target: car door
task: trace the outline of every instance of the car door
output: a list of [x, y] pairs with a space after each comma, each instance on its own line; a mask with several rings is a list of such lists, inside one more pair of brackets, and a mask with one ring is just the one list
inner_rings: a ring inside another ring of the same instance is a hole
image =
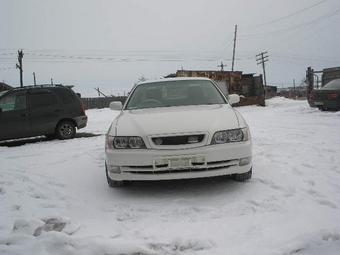
[[41, 89], [37, 90], [32, 90], [29, 92], [29, 96], [30, 116], [31, 120], [32, 132], [36, 135], [47, 135], [55, 133], [55, 127], [61, 116], [63, 111], [62, 107], [56, 99], [49, 90], [45, 89]]
[[26, 91], [19, 91], [15, 92], [5, 95], [0, 98], [0, 140], [12, 139], [30, 136], [32, 132], [29, 115], [29, 111], [27, 105], [27, 95]]

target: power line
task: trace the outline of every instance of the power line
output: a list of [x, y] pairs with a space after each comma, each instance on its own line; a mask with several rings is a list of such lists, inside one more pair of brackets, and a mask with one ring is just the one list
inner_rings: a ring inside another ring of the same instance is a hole
[[339, 5], [336, 10], [333, 10], [315, 19], [296, 25], [286, 28], [274, 31], [261, 34], [238, 35], [242, 38], [239, 40], [250, 40], [262, 38], [276, 35], [293, 31], [297, 29], [303, 28], [307, 26], [315, 25], [315, 23], [317, 23], [332, 17], [336, 15], [340, 14], [340, 10]]
[[339, 59], [331, 59], [327, 57], [328, 58], [319, 58], [316, 56], [314, 57], [309, 55], [307, 56], [302, 56], [296, 55], [292, 56], [290, 55], [288, 56], [273, 54], [270, 55], [273, 57], [287, 59], [294, 59], [310, 61], [340, 61]]
[[30, 57], [26, 59], [35, 60], [46, 60], [45, 58], [49, 58], [47, 60], [51, 60], [51, 58], [57, 60], [100, 60], [104, 61], [123, 62], [172, 62], [195, 61], [206, 61], [208, 62], [215, 61], [209, 57], [205, 56], [201, 57], [182, 56], [181, 57], [175, 56], [174, 58], [170, 58], [168, 55], [166, 58], [162, 57], [151, 58], [147, 57], [140, 56], [135, 58], [126, 57], [122, 56], [118, 57], [95, 57], [70, 55], [48, 54], [41, 54], [31, 53], [26, 51], [25, 55], [32, 56], [34, 58]]
[[1, 55], [0, 53], [1, 56], [14, 55], [17, 53], [2, 53]]
[[[287, 43], [297, 36], [301, 36], [303, 32], [304, 32], [310, 29], [315, 28], [315, 24], [329, 18], [339, 14], [340, 12], [340, 5], [338, 5], [335, 10], [330, 11], [323, 15], [317, 18], [289, 28], [284, 29], [286, 31], [282, 31], [283, 29], [277, 31], [272, 32], [272, 34], [266, 33], [268, 34], [262, 34], [262, 36], [256, 35], [247, 35], [249, 36], [253, 36], [253, 38], [246, 38], [249, 39], [257, 39], [269, 36], [279, 35], [278, 31], [281, 31], [281, 35], [283, 33], [291, 32], [295, 30], [297, 30], [293, 35], [287, 36], [283, 38], [277, 39], [277, 41], [268, 45], [266, 48], [270, 50], [272, 50], [282, 45], [286, 45], [285, 49], [286, 49], [295, 45], [306, 39], [306, 38], [303, 39], [297, 42], [296, 42], [292, 45], [287, 45]], [[310, 37], [326, 28], [326, 27], [330, 25], [335, 24], [334, 20], [332, 23], [327, 24], [327, 25], [310, 36], [306, 37]], [[248, 56], [251, 57], [252, 54]], [[243, 39], [238, 39], [241, 40], [245, 40]]]
[[[314, 33], [305, 37], [298, 41], [293, 44], [292, 44], [288, 46], [283, 49], [281, 49], [281, 51], [285, 50], [300, 43], [313, 36], [325, 29], [331, 25], [335, 24], [334, 20], [325, 26], [318, 30]], [[302, 34], [298, 33], [296, 33], [296, 34], [292, 36], [284, 41], [280, 41], [276, 46], [281, 45], [286, 42], [295, 37]], [[306, 30], [311, 28], [313, 27], [308, 27], [310, 28], [304, 29]], [[270, 49], [274, 48], [275, 46], [274, 47], [270, 47]], [[340, 20], [340, 17], [339, 19], [336, 20]]]
[[16, 69], [16, 67], [8, 67], [6, 68], [0, 68], [0, 70], [7, 70], [12, 69]]
[[263, 23], [256, 25], [251, 26], [243, 28], [240, 28], [240, 30], [244, 30], [245, 31], [260, 27], [264, 26], [280, 21], [288, 18], [305, 11], [314, 7], [326, 1], [327, 0], [324, 0], [320, 2], [310, 6], [306, 8], [301, 10], [288, 15], [280, 18], [278, 19]]

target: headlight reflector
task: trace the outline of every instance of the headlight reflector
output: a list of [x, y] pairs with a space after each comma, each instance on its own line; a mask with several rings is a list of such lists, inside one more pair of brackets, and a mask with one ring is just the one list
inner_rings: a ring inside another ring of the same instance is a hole
[[221, 144], [225, 143], [238, 142], [250, 140], [249, 139], [250, 136], [248, 128], [243, 128], [241, 129], [225, 130], [216, 132], [213, 137], [212, 140], [211, 144]]
[[231, 130], [227, 133], [229, 133], [228, 135], [228, 139], [229, 137], [230, 142], [238, 142], [243, 140], [243, 135], [244, 137], [242, 130], [238, 129], [234, 130]]
[[130, 137], [129, 140], [129, 146], [132, 148], [141, 148], [143, 145], [144, 144], [142, 139], [139, 137]]
[[110, 149], [135, 149], [146, 148], [146, 147], [141, 137], [123, 137], [119, 136], [115, 137], [111, 136], [108, 136], [107, 141], [107, 147]]
[[128, 143], [128, 137], [115, 137], [113, 141], [114, 143], [114, 147], [118, 149], [125, 148], [127, 147]]
[[216, 132], [213, 137], [213, 141], [212, 142], [217, 144], [226, 143], [228, 140], [228, 133], [225, 131], [218, 131], [220, 132]]

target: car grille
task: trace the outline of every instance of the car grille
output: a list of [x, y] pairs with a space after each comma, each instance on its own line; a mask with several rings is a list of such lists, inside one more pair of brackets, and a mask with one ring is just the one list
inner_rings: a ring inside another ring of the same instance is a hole
[[174, 136], [154, 137], [152, 138], [152, 142], [157, 146], [162, 146], [162, 145], [166, 146], [171, 145], [185, 145], [190, 144], [201, 143], [204, 139], [204, 134], [201, 134], [197, 135], [190, 135]]

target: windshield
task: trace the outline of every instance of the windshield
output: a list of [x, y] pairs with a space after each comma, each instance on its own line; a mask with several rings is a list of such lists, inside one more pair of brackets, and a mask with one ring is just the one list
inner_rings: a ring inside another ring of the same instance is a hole
[[336, 90], [340, 90], [340, 79], [336, 79], [334, 80], [333, 80], [329, 82], [324, 86], [320, 89], [323, 90], [331, 90], [335, 89]]
[[176, 81], [168, 81], [145, 83], [137, 86], [130, 97], [125, 109], [130, 110], [148, 108], [165, 107], [180, 106], [195, 105], [218, 104], [224, 104], [227, 102], [220, 92], [213, 83], [208, 80], [178, 80]]

